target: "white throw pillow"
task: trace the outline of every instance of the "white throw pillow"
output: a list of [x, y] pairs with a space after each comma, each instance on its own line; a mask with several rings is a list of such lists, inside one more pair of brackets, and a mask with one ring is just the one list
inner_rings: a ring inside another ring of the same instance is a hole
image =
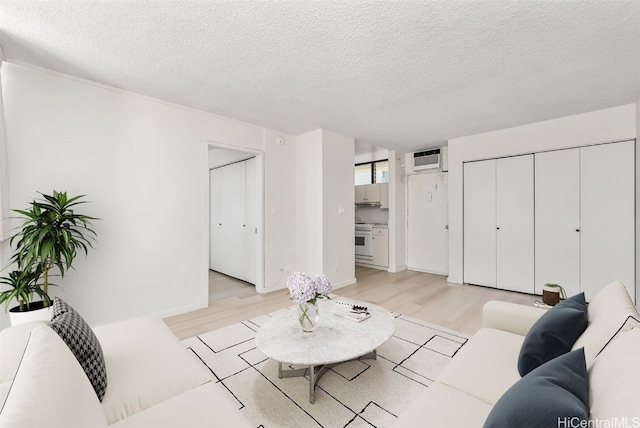
[[39, 324], [33, 329], [22, 359], [4, 406], [0, 414], [0, 426], [4, 428], [17, 427], [40, 427], [83, 428], [106, 427], [107, 423], [101, 406], [86, 375], [78, 362], [65, 343], [51, 328], [44, 324]]
[[584, 346], [587, 366], [591, 364], [596, 357], [619, 330], [627, 330], [631, 328], [631, 324], [625, 324], [631, 316], [640, 319], [640, 317], [623, 284], [618, 281], [613, 281], [597, 293], [587, 307], [588, 323], [587, 328], [574, 344], [572, 351]]
[[625, 417], [629, 425], [635, 420], [640, 422], [640, 369], [640, 328], [633, 328], [632, 330], [620, 333], [602, 352], [595, 360], [589, 370], [590, 388], [590, 408], [591, 414], [590, 419], [607, 420], [611, 421], [615, 420], [622, 421]]

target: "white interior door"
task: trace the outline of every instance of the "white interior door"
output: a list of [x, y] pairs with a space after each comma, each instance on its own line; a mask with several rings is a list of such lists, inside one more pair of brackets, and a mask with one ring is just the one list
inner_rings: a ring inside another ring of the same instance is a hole
[[626, 286], [630, 296], [635, 300], [635, 172], [635, 162], [634, 141], [628, 141], [580, 148], [581, 245], [581, 287], [589, 301], [603, 286], [616, 279]]
[[498, 159], [496, 165], [496, 284], [498, 288], [529, 293], [534, 293], [534, 198], [533, 155], [526, 155]]
[[463, 254], [463, 268], [464, 282], [473, 284], [496, 287], [496, 159], [464, 163], [463, 198], [463, 241], [464, 245]]
[[580, 155], [579, 148], [540, 153], [535, 154], [535, 294], [541, 294], [545, 283], [557, 283], [564, 287], [569, 297], [580, 292]]
[[407, 202], [407, 260], [408, 269], [446, 275], [448, 274], [448, 175], [444, 173], [409, 174], [407, 185], [408, 189]]

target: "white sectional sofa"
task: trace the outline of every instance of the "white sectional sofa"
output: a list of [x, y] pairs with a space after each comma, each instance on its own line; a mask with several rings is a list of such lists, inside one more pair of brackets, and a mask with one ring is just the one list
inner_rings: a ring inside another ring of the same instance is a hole
[[[402, 413], [394, 426], [399, 428], [420, 427], [458, 427], [463, 428], [482, 427], [495, 404], [521, 378], [517, 366], [521, 346], [531, 326], [544, 314], [546, 310], [510, 303], [493, 301], [486, 304], [483, 310], [483, 328], [470, 339], [441, 374], [437, 381], [422, 395], [416, 398], [407, 411]], [[640, 326], [638, 313], [622, 284], [616, 281], [604, 288], [587, 306], [588, 323], [586, 329], [574, 344], [573, 349], [584, 348], [589, 388], [589, 418], [593, 426], [640, 426]], [[556, 426], [575, 426], [576, 421], [565, 421]], [[524, 399], [523, 406], [529, 404]]]
[[238, 410], [240, 406], [223, 387], [213, 381], [213, 376], [183, 346], [160, 319], [144, 317], [98, 327], [93, 329], [102, 347], [107, 373], [108, 385], [101, 403], [80, 364], [63, 340], [45, 323], [30, 323], [8, 328], [0, 332], [0, 403], [4, 403], [0, 416], [0, 427], [57, 427], [72, 428], [111, 427], [115, 428], [144, 427], [253, 427]]

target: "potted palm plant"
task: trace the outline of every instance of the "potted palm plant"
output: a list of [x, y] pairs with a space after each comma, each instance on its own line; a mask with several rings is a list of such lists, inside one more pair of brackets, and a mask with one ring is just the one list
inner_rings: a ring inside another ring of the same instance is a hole
[[[4, 277], [0, 277], [0, 284], [8, 286], [8, 289], [0, 293], [0, 304], [5, 304], [5, 310], [8, 310], [10, 303], [14, 300], [18, 301], [18, 305], [9, 310], [10, 315], [17, 312], [28, 313], [34, 313], [43, 308], [50, 303], [50, 299], [43, 291], [41, 285], [37, 282], [41, 274], [36, 270], [14, 270]], [[42, 300], [38, 301], [33, 301], [35, 295], [39, 296]], [[23, 322], [30, 321], [24, 317]]]
[[[15, 314], [30, 311], [33, 305], [48, 308], [51, 300], [49, 294], [50, 276], [56, 268], [62, 278], [66, 271], [72, 268], [72, 263], [79, 251], [88, 254], [88, 249], [93, 247], [96, 237], [91, 221], [97, 218], [77, 213], [73, 210], [79, 205], [85, 203], [83, 195], [68, 197], [66, 192], [58, 192], [54, 190], [52, 195], [41, 194], [42, 198], [33, 200], [27, 210], [13, 210], [23, 222], [16, 233], [10, 238], [10, 245], [15, 244], [15, 250], [11, 260], [19, 268], [8, 276], [3, 283], [13, 288], [1, 293], [3, 301], [12, 300], [25, 301], [25, 296], [36, 294], [42, 298], [42, 303], [31, 302], [27, 305], [18, 305], [18, 309], [9, 309], [14, 324]], [[22, 280], [19, 293], [12, 283], [18, 286], [18, 279]], [[32, 279], [26, 285], [26, 278]], [[42, 284], [37, 283], [42, 276]], [[30, 294], [25, 290], [32, 290]]]

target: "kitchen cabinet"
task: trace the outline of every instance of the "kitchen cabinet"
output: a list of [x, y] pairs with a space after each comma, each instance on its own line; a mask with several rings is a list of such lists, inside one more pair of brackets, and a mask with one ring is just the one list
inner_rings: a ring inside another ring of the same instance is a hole
[[355, 186], [355, 203], [371, 204], [375, 204], [380, 203], [381, 199], [381, 183], [372, 184]]
[[380, 191], [381, 195], [380, 202], [380, 208], [383, 209], [388, 209], [389, 207], [389, 183], [380, 183]]
[[379, 266], [388, 267], [389, 254], [388, 233], [388, 228], [374, 227], [373, 230], [372, 244], [373, 250], [373, 264]]

